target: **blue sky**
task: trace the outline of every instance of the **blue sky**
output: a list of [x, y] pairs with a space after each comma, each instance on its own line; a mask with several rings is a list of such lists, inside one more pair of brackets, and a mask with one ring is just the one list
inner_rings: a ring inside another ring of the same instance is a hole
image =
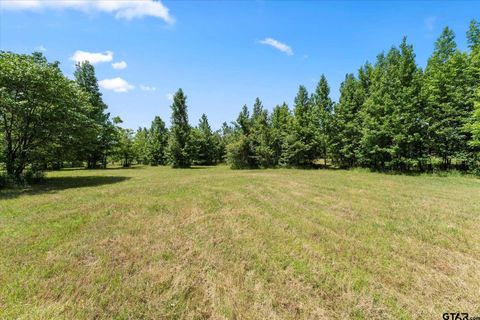
[[269, 110], [284, 101], [291, 106], [299, 85], [303, 84], [312, 92], [322, 72], [326, 75], [332, 89], [332, 98], [338, 100], [338, 88], [346, 73], [355, 71], [366, 61], [374, 61], [377, 54], [399, 43], [404, 35], [414, 45], [418, 64], [423, 67], [432, 51], [434, 42], [444, 26], [449, 26], [456, 32], [459, 49], [466, 49], [465, 33], [472, 18], [480, 20], [480, 2], [442, 2], [428, 1], [384, 2], [336, 1], [328, 2], [304, 1], [155, 1], [151, 0], [129, 1], [42, 1], [12, 1], [0, 0], [0, 49], [21, 53], [28, 53], [42, 49], [49, 60], [59, 60], [65, 74], [72, 76], [74, 69], [74, 58], [94, 60], [98, 78], [101, 82], [104, 98], [112, 115], [122, 117], [125, 127], [148, 126], [155, 115], [159, 115], [170, 124], [170, 95], [181, 87], [188, 96], [189, 117], [192, 124], [196, 125], [202, 113], [206, 113], [213, 128], [219, 128], [222, 122], [234, 120], [244, 103], [251, 106], [258, 95]]

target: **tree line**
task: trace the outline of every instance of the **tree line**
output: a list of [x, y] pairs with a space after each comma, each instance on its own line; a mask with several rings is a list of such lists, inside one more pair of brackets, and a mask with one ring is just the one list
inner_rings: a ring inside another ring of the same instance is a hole
[[326, 77], [322, 75], [313, 93], [309, 94], [304, 86], [299, 87], [292, 110], [286, 103], [275, 106], [271, 113], [256, 99], [251, 112], [245, 104], [236, 120], [216, 131], [212, 130], [204, 113], [196, 126], [191, 126], [188, 117], [186, 96], [181, 89], [174, 94], [170, 127], [158, 116], [154, 118], [149, 128], [140, 128], [135, 131], [121, 127], [122, 120], [118, 117], [111, 117], [102, 98], [93, 66], [88, 62], [77, 63], [73, 81], [63, 75], [57, 62], [49, 63], [40, 52], [30, 55], [0, 52], [0, 160], [7, 176], [15, 180], [50, 169], [66, 166], [84, 166], [88, 168], [104, 168], [109, 163], [119, 163], [126, 167], [134, 163], [188, 167], [192, 165], [210, 165], [226, 162], [233, 168], [302, 167], [334, 166], [343, 168], [364, 167], [378, 170], [423, 171], [456, 169], [467, 171], [480, 171], [480, 24], [473, 19], [467, 32], [468, 50], [464, 52], [457, 48], [453, 31], [446, 27], [435, 43], [434, 50], [424, 70], [417, 65], [413, 46], [404, 38], [400, 44], [378, 55], [374, 63], [365, 63], [356, 74], [347, 74], [341, 85], [339, 102], [334, 102], [330, 97], [330, 88]]

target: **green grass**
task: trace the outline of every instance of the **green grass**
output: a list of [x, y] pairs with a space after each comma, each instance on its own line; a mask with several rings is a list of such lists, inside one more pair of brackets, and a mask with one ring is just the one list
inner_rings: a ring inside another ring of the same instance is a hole
[[46, 184], [23, 190], [0, 190], [0, 318], [47, 319], [53, 318], [78, 319], [122, 319], [245, 318], [440, 319], [444, 312], [469, 312], [472, 316], [480, 313], [480, 180], [472, 177], [404, 176], [352, 171], [315, 170], [263, 170], [235, 171], [222, 167], [179, 170], [161, 167], [141, 167], [130, 169], [90, 170], [67, 170], [49, 173]]

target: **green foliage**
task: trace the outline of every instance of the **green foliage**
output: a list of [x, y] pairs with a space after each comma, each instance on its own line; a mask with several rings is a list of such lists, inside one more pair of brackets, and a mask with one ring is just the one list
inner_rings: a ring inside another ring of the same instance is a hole
[[171, 133], [169, 138], [168, 151], [170, 161], [173, 167], [184, 168], [190, 167], [191, 163], [192, 145], [191, 146], [190, 136], [191, 128], [188, 122], [188, 118], [186, 101], [186, 97], [180, 88], [175, 94], [173, 99], [172, 110], [172, 120]]
[[208, 117], [204, 114], [202, 114], [197, 128], [192, 131], [192, 144], [195, 149], [194, 153], [195, 153], [194, 159], [196, 164], [203, 165], [211, 165], [215, 162], [216, 158], [218, 145], [217, 146], [218, 140], [216, 140], [208, 122]]
[[117, 117], [111, 120], [99, 89], [93, 66], [87, 62], [77, 63], [74, 83], [63, 76], [57, 62], [49, 64], [41, 53], [18, 55], [11, 53], [1, 53], [0, 62], [0, 155], [0, 161], [10, 175], [19, 176], [27, 168], [33, 172], [46, 168], [61, 168], [65, 162], [86, 162], [89, 168], [107, 166], [107, 157], [128, 167], [133, 162], [155, 165], [170, 163], [173, 167], [188, 167], [192, 165], [213, 165], [226, 160], [232, 168], [301, 167], [314, 167], [322, 160], [325, 168], [331, 165], [345, 168], [361, 166], [376, 170], [427, 171], [452, 168], [472, 171], [479, 167], [480, 135], [479, 89], [480, 85], [480, 24], [472, 19], [467, 35], [468, 51], [462, 53], [457, 47], [453, 31], [446, 27], [436, 42], [424, 72], [416, 63], [413, 47], [404, 38], [400, 45], [378, 55], [375, 64], [366, 63], [355, 74], [347, 74], [340, 88], [340, 98], [337, 104], [330, 99], [330, 87], [323, 73], [311, 97], [304, 86], [300, 86], [291, 112], [285, 103], [272, 109], [271, 115], [257, 97], [251, 113], [245, 104], [232, 126], [224, 123], [221, 129], [213, 131], [205, 114], [201, 116], [198, 126], [193, 128], [188, 123], [186, 97], [180, 88], [174, 97], [170, 131], [160, 117], [155, 117], [149, 129], [141, 128], [135, 132], [119, 127], [121, 120]]
[[138, 163], [145, 164], [149, 164], [148, 140], [149, 140], [148, 134], [148, 130], [145, 128], [140, 128], [142, 127], [138, 128], [135, 134], [133, 141], [133, 146], [135, 157], [136, 162]]
[[151, 126], [148, 133], [147, 142], [147, 156], [148, 160], [151, 165], [165, 165], [167, 161], [167, 156], [168, 138], [169, 134], [164, 121], [157, 115], [152, 122]]
[[86, 156], [87, 168], [95, 168], [99, 166], [99, 162], [106, 167], [106, 158], [114, 143], [112, 140], [112, 125], [109, 121], [109, 114], [106, 113], [107, 105], [103, 102], [95, 73], [94, 67], [87, 61], [83, 62], [77, 63], [74, 75], [77, 83], [82, 90], [88, 94], [90, 105], [91, 107], [88, 114], [94, 125], [93, 129], [90, 136], [85, 138], [80, 148], [78, 148], [80, 158]]
[[41, 54], [25, 55], [6, 52], [0, 52], [0, 130], [3, 141], [3, 157], [7, 174], [19, 179], [27, 165], [35, 171], [42, 168], [46, 162], [53, 160], [58, 161], [68, 160], [74, 158], [75, 148], [83, 142], [85, 138], [90, 136], [94, 126], [88, 116], [92, 108], [87, 96], [74, 82], [62, 75], [57, 63], [48, 63]]
[[470, 120], [467, 124], [466, 127], [467, 131], [471, 132], [472, 138], [470, 142], [469, 141], [470, 146], [471, 146], [478, 150], [480, 149], [480, 87], [479, 89], [478, 87], [476, 96], [475, 107]]
[[357, 165], [358, 159], [358, 155], [360, 151], [360, 145], [362, 125], [360, 114], [365, 98], [364, 90], [359, 80], [356, 79], [353, 74], [347, 74], [344, 81], [341, 85], [340, 90], [340, 98], [335, 110], [335, 116], [333, 119], [334, 123], [332, 124], [333, 132], [331, 139], [331, 146], [332, 158], [340, 167], [351, 167]]
[[312, 116], [315, 133], [315, 147], [317, 152], [319, 152], [317, 156], [319, 156], [324, 159], [324, 164], [326, 165], [327, 158], [329, 157], [328, 153], [332, 137], [333, 123], [333, 116], [334, 102], [329, 98], [330, 90], [326, 77], [322, 74], [319, 82], [311, 99], [313, 106]]
[[468, 56], [456, 49], [453, 32], [446, 28], [436, 43], [433, 55], [428, 62], [423, 83], [423, 93], [426, 100], [426, 121], [428, 125], [428, 130], [426, 136], [428, 143], [427, 148], [431, 156], [441, 157], [443, 168], [450, 168], [453, 157], [464, 159], [469, 138], [463, 128], [473, 108], [472, 99], [473, 92], [469, 90], [468, 81]]
[[239, 169], [252, 168], [255, 166], [252, 157], [252, 152], [250, 144], [248, 137], [243, 134], [241, 134], [236, 141], [231, 143], [227, 145], [227, 162], [231, 167], [233, 169]]
[[368, 96], [361, 109], [362, 119], [362, 138], [360, 142], [359, 162], [366, 166], [383, 169], [408, 170], [420, 167], [423, 156], [423, 139], [426, 125], [423, 113], [423, 102], [421, 98], [421, 89], [422, 73], [416, 64], [412, 46], [407, 44], [405, 37], [398, 48], [392, 48], [386, 55], [382, 54], [377, 57], [377, 62], [372, 70]]
[[133, 130], [129, 129], [125, 129], [121, 127], [117, 126], [116, 129], [116, 135], [117, 143], [113, 151], [112, 158], [116, 161], [120, 161], [123, 167], [130, 167], [137, 156], [135, 147], [134, 134]]
[[294, 104], [295, 103], [293, 111], [294, 115], [292, 130], [291, 134], [288, 135], [283, 144], [282, 149], [281, 164], [285, 166], [302, 167], [312, 166], [319, 155], [318, 130], [317, 113], [305, 87], [300, 85]]
[[271, 117], [270, 145], [272, 152], [272, 165], [275, 166], [279, 165], [281, 160], [283, 150], [283, 146], [284, 142], [289, 134], [290, 134], [293, 123], [293, 117], [286, 103], [284, 103], [280, 106], [276, 106], [273, 110]]

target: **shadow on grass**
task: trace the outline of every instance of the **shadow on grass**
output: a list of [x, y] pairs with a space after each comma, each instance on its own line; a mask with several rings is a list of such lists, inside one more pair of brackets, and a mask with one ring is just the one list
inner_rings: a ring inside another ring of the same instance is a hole
[[122, 170], [135, 169], [139, 169], [144, 168], [144, 165], [134, 165], [136, 166], [124, 167], [120, 166], [116, 166], [104, 168], [98, 167], [100, 168], [94, 168], [76, 167], [66, 168], [62, 168], [59, 170], [46, 170], [46, 172], [66, 171], [89, 171], [96, 172], [94, 171], [114, 170]]
[[63, 190], [75, 188], [92, 187], [118, 183], [130, 179], [130, 177], [118, 176], [80, 176], [76, 177], [50, 177], [39, 183], [26, 187], [17, 187], [0, 190], [0, 199], [10, 199], [25, 195], [33, 195], [53, 193]]

